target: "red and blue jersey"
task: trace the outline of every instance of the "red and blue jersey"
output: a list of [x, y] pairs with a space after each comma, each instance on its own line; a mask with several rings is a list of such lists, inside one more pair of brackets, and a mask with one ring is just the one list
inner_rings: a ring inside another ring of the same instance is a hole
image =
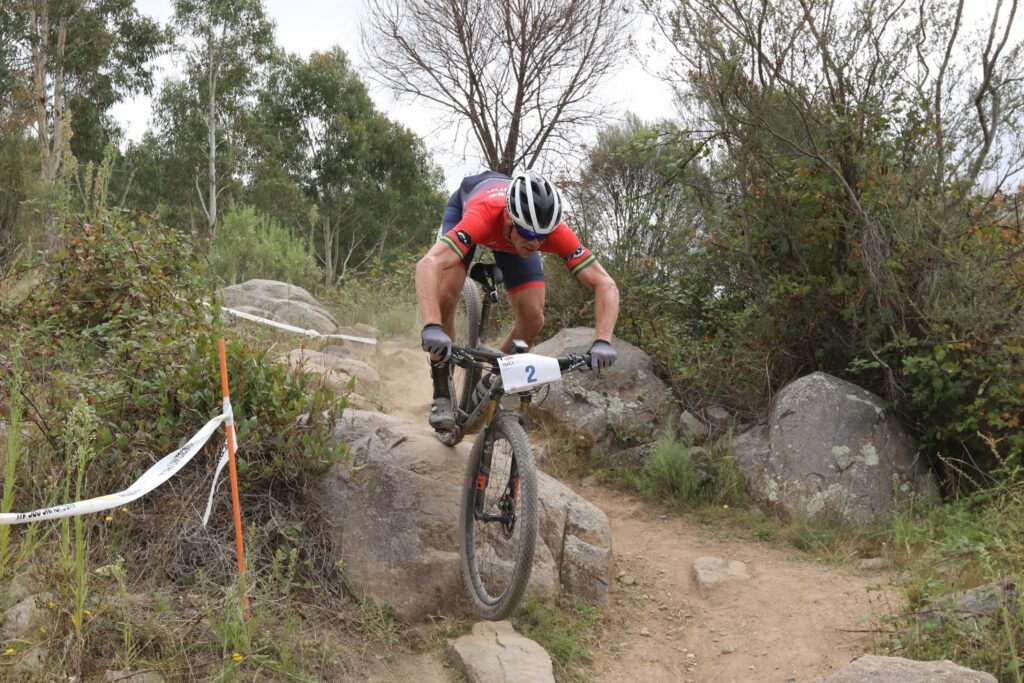
[[[505, 192], [511, 181], [510, 177], [491, 171], [465, 178], [459, 189], [452, 195], [445, 212], [440, 240], [458, 254], [461, 260], [466, 258], [477, 244], [496, 251], [515, 254], [516, 250], [509, 240], [508, 230], [505, 226]], [[573, 274], [577, 275], [595, 262], [596, 258], [581, 242], [577, 235], [562, 221], [546, 239], [540, 242], [539, 251], [559, 255]]]

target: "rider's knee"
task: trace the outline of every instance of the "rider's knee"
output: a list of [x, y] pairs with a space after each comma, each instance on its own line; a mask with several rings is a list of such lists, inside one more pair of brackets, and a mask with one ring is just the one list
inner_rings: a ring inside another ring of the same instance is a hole
[[543, 309], [538, 310], [525, 311], [520, 319], [520, 329], [523, 335], [531, 339], [540, 333], [545, 323]]

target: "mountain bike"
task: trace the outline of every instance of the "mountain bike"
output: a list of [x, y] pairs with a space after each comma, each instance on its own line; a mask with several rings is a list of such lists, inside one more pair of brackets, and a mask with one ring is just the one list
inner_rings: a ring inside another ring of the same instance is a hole
[[[527, 587], [531, 571], [539, 517], [536, 465], [524, 426], [529, 404], [536, 389], [559, 380], [567, 372], [590, 369], [589, 353], [556, 358], [527, 353], [526, 342], [516, 341], [511, 355], [479, 345], [480, 332], [486, 325], [490, 306], [497, 301], [497, 286], [501, 281], [500, 269], [492, 264], [475, 264], [469, 276], [484, 287], [485, 297], [477, 315], [467, 314], [467, 323], [476, 324], [467, 336], [474, 345], [452, 347], [451, 364], [463, 370], [458, 382], [454, 378], [449, 382], [456, 414], [456, 428], [438, 433], [438, 438], [451, 446], [459, 442], [475, 421], [483, 425], [474, 443], [464, 477], [460, 505], [459, 542], [462, 576], [475, 610], [484, 619], [499, 620], [506, 617], [517, 607]], [[506, 395], [519, 396], [518, 408], [507, 408], [501, 402]]]

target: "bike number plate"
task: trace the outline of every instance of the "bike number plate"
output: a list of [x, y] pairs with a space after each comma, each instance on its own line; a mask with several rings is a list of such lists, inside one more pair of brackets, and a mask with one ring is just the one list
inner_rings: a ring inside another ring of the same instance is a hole
[[499, 367], [505, 392], [512, 393], [527, 390], [560, 380], [562, 377], [557, 358], [528, 353], [506, 356], [499, 359]]

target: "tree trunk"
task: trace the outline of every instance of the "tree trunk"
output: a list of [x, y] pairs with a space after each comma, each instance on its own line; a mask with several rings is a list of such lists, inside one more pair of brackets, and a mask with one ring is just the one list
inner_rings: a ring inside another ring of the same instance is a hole
[[217, 213], [217, 194], [216, 157], [217, 146], [216, 135], [216, 116], [217, 112], [216, 101], [216, 89], [217, 85], [216, 68], [213, 62], [213, 48], [212, 43], [207, 46], [211, 56], [208, 74], [208, 112], [207, 116], [208, 138], [208, 172], [209, 176], [207, 220], [208, 238], [212, 242], [215, 236]]
[[[57, 178], [66, 142], [65, 135], [64, 87], [63, 59], [66, 45], [67, 18], [59, 20], [56, 46], [51, 47], [49, 40], [50, 18], [49, 0], [29, 3], [30, 25], [35, 38], [32, 49], [33, 93], [35, 105], [35, 123], [40, 159], [40, 177], [45, 185], [52, 188]], [[43, 216], [44, 236], [48, 253], [56, 248], [56, 237], [53, 228], [56, 218], [52, 204], [47, 206]], [[52, 100], [48, 88], [48, 76], [52, 66]]]
[[325, 210], [322, 224], [323, 232], [323, 241], [324, 249], [323, 262], [325, 274], [325, 285], [329, 287], [333, 284], [335, 267], [334, 260], [334, 236], [330, 224], [329, 216]]

